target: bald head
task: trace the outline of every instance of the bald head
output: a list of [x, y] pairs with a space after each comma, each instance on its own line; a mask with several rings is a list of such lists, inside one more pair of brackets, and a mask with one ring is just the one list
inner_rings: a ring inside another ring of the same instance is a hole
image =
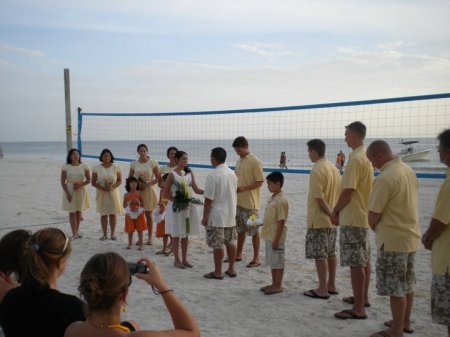
[[373, 166], [378, 169], [382, 167], [386, 163], [394, 159], [394, 156], [390, 147], [388, 143], [383, 140], [376, 140], [371, 143], [367, 149], [367, 158], [371, 161]]

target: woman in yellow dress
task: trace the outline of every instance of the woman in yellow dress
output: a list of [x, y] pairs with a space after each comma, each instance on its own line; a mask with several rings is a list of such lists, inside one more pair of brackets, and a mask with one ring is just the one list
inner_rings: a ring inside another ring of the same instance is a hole
[[139, 156], [138, 160], [134, 161], [130, 165], [129, 177], [134, 177], [138, 179], [141, 196], [143, 200], [146, 219], [147, 221], [148, 237], [147, 244], [152, 245], [153, 219], [152, 213], [158, 204], [158, 197], [156, 187], [160, 179], [160, 175], [158, 162], [155, 160], [150, 158], [148, 154], [148, 147], [144, 144], [138, 144], [137, 151]]
[[103, 235], [100, 239], [102, 241], [107, 239], [107, 233], [108, 219], [111, 231], [111, 240], [116, 240], [115, 232], [117, 221], [117, 214], [123, 214], [123, 209], [118, 188], [121, 184], [122, 180], [120, 167], [114, 164], [114, 157], [109, 149], [103, 149], [99, 157], [101, 164], [94, 167], [92, 177], [92, 185], [97, 189], [96, 198], [96, 210], [101, 216], [101, 223]]
[[69, 219], [72, 232], [72, 240], [83, 237], [79, 234], [79, 229], [82, 213], [82, 211], [90, 207], [90, 201], [88, 192], [85, 186], [89, 184], [91, 180], [91, 177], [89, 167], [80, 161], [81, 154], [79, 150], [74, 148], [69, 150], [66, 161], [66, 163], [61, 170], [61, 185], [64, 191], [62, 205], [63, 210], [69, 212]]

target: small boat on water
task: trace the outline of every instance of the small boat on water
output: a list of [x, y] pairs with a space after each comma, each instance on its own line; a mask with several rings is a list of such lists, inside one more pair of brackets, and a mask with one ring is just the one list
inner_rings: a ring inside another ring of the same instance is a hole
[[407, 162], [420, 161], [425, 160], [428, 154], [430, 153], [431, 149], [421, 150], [416, 149], [413, 145], [419, 143], [419, 141], [402, 141], [400, 144], [404, 145], [406, 147], [400, 151], [397, 155], [402, 161]]

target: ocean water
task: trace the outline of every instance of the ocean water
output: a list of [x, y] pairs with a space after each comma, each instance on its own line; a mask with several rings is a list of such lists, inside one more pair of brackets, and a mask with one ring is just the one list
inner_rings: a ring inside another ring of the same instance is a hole
[[[142, 142], [148, 145], [150, 156], [162, 162], [167, 161], [166, 150], [169, 146], [174, 146], [188, 153], [190, 163], [208, 165], [211, 149], [218, 146], [225, 148], [228, 154], [227, 162], [233, 166], [238, 158], [231, 145], [233, 140], [219, 139], [209, 139], [205, 140], [186, 140], [160, 141], [156, 140], [128, 141], [88, 141], [82, 143], [82, 155], [98, 156], [103, 148], [109, 148], [116, 158], [131, 160], [137, 159], [136, 146]], [[294, 169], [309, 169], [312, 165], [307, 155], [306, 139], [255, 139], [250, 141], [250, 150], [261, 159], [266, 168], [278, 168], [281, 151], [285, 151], [288, 158], [287, 167]], [[66, 142], [0, 142], [4, 157], [22, 157], [38, 159], [65, 160], [66, 154]], [[436, 139], [419, 139], [418, 149], [432, 149], [426, 160], [408, 163], [417, 171], [432, 172], [441, 172], [445, 170], [445, 166], [440, 161], [436, 149], [437, 143]], [[336, 155], [341, 149], [347, 156], [352, 150], [348, 148], [343, 139], [323, 139], [327, 145], [326, 156], [330, 161], [335, 162]], [[403, 149], [399, 139], [386, 139], [395, 153]], [[367, 139], [365, 144], [369, 144], [371, 140]]]

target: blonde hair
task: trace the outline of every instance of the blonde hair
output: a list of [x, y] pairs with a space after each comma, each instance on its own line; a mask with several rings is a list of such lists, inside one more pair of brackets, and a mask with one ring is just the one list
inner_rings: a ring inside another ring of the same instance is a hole
[[48, 282], [52, 273], [59, 265], [62, 259], [69, 256], [71, 252], [71, 246], [70, 241], [67, 236], [62, 230], [55, 228], [47, 228], [36, 231], [30, 238], [28, 244], [25, 249], [24, 256], [24, 263], [22, 275], [22, 285], [25, 287], [29, 287], [41, 289], [49, 288], [49, 284]]
[[80, 283], [78, 290], [87, 303], [89, 311], [103, 310], [107, 311], [112, 309], [118, 298], [128, 287], [130, 283], [130, 276], [127, 263], [120, 255], [114, 252], [108, 252], [106, 253], [96, 254], [89, 259], [82, 271], [80, 277]]

